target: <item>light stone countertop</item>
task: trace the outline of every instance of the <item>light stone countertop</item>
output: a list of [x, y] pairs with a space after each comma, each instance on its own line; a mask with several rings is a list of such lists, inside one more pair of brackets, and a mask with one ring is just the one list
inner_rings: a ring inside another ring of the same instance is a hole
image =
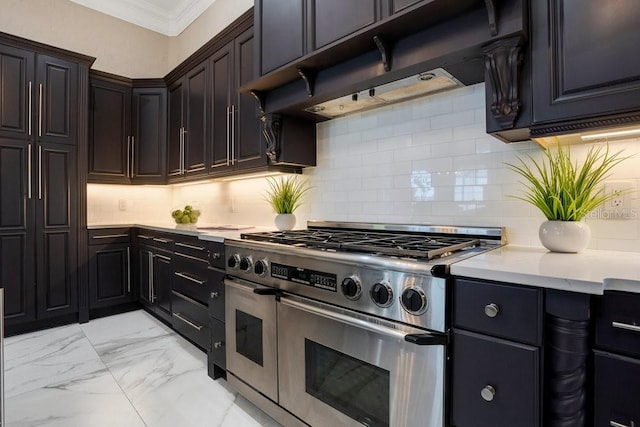
[[640, 293], [640, 253], [593, 250], [586, 250], [577, 254], [552, 253], [543, 248], [512, 245], [508, 245], [464, 260], [451, 266], [451, 275], [490, 280], [591, 294], [602, 294], [607, 290], [613, 290]]

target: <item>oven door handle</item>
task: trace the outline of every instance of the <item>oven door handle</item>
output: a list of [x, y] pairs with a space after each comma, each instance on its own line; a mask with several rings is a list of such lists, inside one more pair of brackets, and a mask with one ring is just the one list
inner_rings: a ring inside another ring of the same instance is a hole
[[282, 291], [280, 289], [272, 288], [255, 288], [254, 290], [253, 288], [253, 293], [259, 295], [271, 295], [280, 296], [282, 295]]
[[418, 345], [442, 345], [446, 344], [446, 336], [427, 333], [414, 328], [410, 328], [421, 333], [409, 333], [380, 324], [371, 322], [365, 319], [365, 315], [358, 315], [359, 317], [350, 316], [336, 311], [324, 305], [312, 305], [287, 297], [283, 297], [279, 300], [281, 304], [332, 320], [392, 338], [401, 340]]

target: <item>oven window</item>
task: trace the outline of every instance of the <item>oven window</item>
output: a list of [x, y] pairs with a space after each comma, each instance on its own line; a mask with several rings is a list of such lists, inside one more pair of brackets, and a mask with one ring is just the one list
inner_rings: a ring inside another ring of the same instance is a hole
[[305, 339], [305, 358], [306, 392], [343, 413], [367, 426], [389, 426], [389, 403], [390, 375], [389, 371], [367, 363], [307, 339]]
[[262, 320], [239, 310], [236, 310], [236, 352], [243, 355], [259, 365], [263, 367], [263, 361]]

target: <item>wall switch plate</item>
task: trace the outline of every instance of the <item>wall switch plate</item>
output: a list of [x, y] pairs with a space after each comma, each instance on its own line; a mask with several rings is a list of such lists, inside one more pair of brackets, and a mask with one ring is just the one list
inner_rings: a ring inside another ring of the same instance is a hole
[[127, 209], [127, 201], [122, 199], [119, 199], [118, 202], [118, 209], [121, 211], [126, 211]]

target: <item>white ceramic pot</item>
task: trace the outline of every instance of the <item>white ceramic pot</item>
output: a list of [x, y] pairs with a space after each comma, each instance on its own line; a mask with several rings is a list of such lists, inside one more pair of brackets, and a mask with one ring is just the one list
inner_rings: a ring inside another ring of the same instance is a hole
[[294, 228], [296, 223], [296, 218], [294, 214], [277, 214], [275, 218], [275, 224], [277, 229], [281, 231], [285, 231], [290, 230]]
[[581, 251], [587, 247], [590, 241], [591, 233], [589, 226], [585, 222], [579, 221], [546, 221], [541, 224], [539, 231], [539, 238], [543, 246], [553, 252], [572, 253], [576, 253]]

